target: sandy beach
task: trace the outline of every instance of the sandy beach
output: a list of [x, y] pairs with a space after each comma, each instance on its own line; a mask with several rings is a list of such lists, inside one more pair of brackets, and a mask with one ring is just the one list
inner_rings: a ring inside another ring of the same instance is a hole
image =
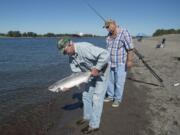
[[[158, 135], [178, 135], [180, 132], [180, 84], [179, 86], [180, 80], [180, 43], [180, 35], [165, 35], [160, 37], [150, 38], [145, 39], [140, 43], [135, 41], [135, 46], [144, 57], [147, 62], [156, 72], [163, 80], [165, 86], [164, 88], [145, 85], [149, 88], [144, 90], [148, 92], [146, 100], [149, 105], [148, 110], [146, 110], [146, 113], [150, 119], [150, 124], [146, 131], [150, 130], [153, 134]], [[157, 84], [158, 82], [143, 65], [142, 63], [138, 63], [133, 69], [133, 73], [138, 79], [143, 80], [147, 82], [152, 82]], [[166, 38], [165, 48], [157, 48], [155, 46], [161, 42], [162, 38]], [[136, 83], [137, 89], [142, 89], [140, 85]]]
[[[110, 103], [104, 103], [104, 105], [101, 122], [100, 130], [93, 134], [100, 135], [179, 135], [180, 131], [180, 59], [180, 35], [165, 35], [165, 36], [145, 38], [140, 42], [134, 39], [134, 43], [135, 47], [144, 58], [147, 63], [163, 80], [164, 87], [161, 87], [160, 84], [139, 59], [135, 54], [134, 59], [134, 67], [129, 70], [122, 102], [118, 108], [112, 108]], [[82, 114], [81, 91], [77, 89], [75, 89], [68, 92], [59, 94], [52, 95], [47, 102], [37, 105], [37, 107], [32, 107], [29, 112], [31, 115], [28, 114], [26, 118], [23, 117], [23, 113], [14, 114], [11, 119], [11, 123], [8, 125], [4, 125], [0, 133], [4, 135], [19, 135], [23, 134], [30, 135], [34, 134], [37, 135], [81, 135], [81, 129], [87, 125], [76, 126], [76, 121], [81, 118]], [[157, 48], [155, 46], [161, 42], [162, 38], [166, 38], [165, 48]], [[40, 119], [36, 123], [36, 118]], [[29, 123], [24, 122], [28, 119]], [[46, 89], [45, 85], [42, 90]]]

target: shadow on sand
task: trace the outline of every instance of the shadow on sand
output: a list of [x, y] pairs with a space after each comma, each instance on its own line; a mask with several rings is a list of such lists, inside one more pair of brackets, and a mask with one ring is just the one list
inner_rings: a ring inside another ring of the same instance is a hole
[[66, 110], [70, 110], [68, 111], [73, 110], [80, 108], [84, 107], [83, 106], [82, 99], [82, 93], [81, 92], [79, 93], [74, 93], [72, 97], [72, 99], [77, 99], [77, 102], [63, 106], [62, 109]]

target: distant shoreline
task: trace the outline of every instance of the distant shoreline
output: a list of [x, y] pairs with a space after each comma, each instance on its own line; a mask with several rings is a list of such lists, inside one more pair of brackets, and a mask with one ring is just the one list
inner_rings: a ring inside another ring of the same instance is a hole
[[[47, 38], [53, 39], [54, 38], [56, 39], [64, 37], [65, 36], [56, 37], [8, 37], [0, 36], [0, 39], [31, 39], [40, 38], [38, 39]], [[92, 36], [86, 37], [78, 37], [70, 36], [68, 37], [75, 38], [103, 38], [106, 36], [100, 36], [90, 37]]]

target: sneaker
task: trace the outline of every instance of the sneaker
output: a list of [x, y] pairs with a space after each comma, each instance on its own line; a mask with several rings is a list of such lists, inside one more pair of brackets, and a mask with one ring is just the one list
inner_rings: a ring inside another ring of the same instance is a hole
[[119, 107], [120, 103], [119, 101], [115, 100], [112, 105], [112, 107]]
[[82, 132], [82, 133], [86, 134], [90, 134], [94, 132], [96, 132], [100, 129], [98, 128], [93, 128], [89, 126], [86, 127], [81, 130]]
[[113, 98], [109, 97], [106, 97], [104, 100], [104, 102], [108, 102], [113, 101]]
[[82, 118], [77, 121], [76, 122], [77, 125], [82, 125], [88, 122], [89, 121], [84, 119]]

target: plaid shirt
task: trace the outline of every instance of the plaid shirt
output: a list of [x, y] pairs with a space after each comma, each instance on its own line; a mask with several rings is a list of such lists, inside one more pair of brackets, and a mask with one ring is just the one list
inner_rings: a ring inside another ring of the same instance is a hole
[[116, 37], [114, 38], [110, 37], [110, 34], [108, 34], [108, 37], [106, 39], [107, 44], [107, 48], [110, 54], [110, 63], [111, 67], [115, 67], [120, 64], [124, 64], [126, 63], [127, 55], [127, 51], [133, 49], [132, 37], [131, 36], [127, 30], [125, 29], [117, 29], [118, 32]]

